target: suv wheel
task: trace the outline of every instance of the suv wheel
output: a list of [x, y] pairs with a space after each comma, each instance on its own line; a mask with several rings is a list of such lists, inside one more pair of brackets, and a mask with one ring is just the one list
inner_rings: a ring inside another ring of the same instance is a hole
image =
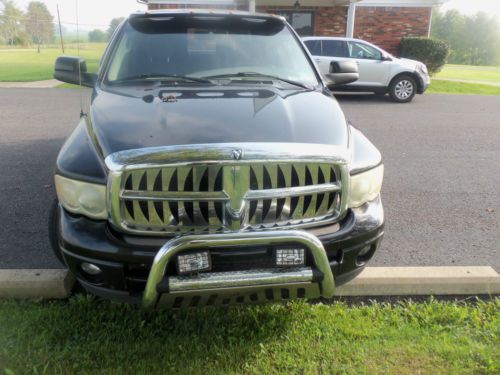
[[410, 76], [403, 75], [398, 77], [392, 81], [389, 89], [389, 93], [392, 99], [397, 102], [402, 103], [406, 103], [411, 101], [415, 95], [417, 87], [414, 79]]

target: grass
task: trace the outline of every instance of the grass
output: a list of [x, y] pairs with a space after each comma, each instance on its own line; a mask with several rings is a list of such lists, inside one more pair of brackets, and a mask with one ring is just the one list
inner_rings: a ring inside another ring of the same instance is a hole
[[[54, 64], [57, 57], [63, 55], [61, 48], [53, 47], [43, 48], [39, 54], [35, 49], [0, 49], [0, 81], [25, 82], [52, 79], [53, 77]], [[81, 44], [80, 55], [87, 60], [88, 72], [97, 72], [99, 61], [107, 44], [89, 44]], [[66, 55], [76, 55], [79, 53], [73, 44], [65, 52]]]
[[495, 86], [482, 84], [468, 83], [457, 82], [441, 80], [437, 79], [433, 79], [427, 91], [427, 92], [432, 93], [459, 94], [491, 95], [500, 95], [500, 86]]
[[500, 83], [500, 67], [486, 66], [476, 66], [454, 65], [449, 64], [444, 67], [442, 71], [435, 76], [435, 78], [440, 79], [455, 79], [475, 81], [480, 81], [496, 83]]
[[157, 374], [161, 373], [202, 374], [376, 374], [498, 374], [500, 370], [500, 299], [488, 302], [466, 303], [429, 301], [425, 303], [374, 304], [351, 306], [341, 303], [331, 305], [296, 303], [237, 308], [145, 313], [134, 307], [77, 295], [67, 302], [28, 302], [0, 301], [0, 370], [8, 374]]
[[77, 85], [66, 83], [62, 83], [64, 84], [57, 85], [56, 88], [79, 88], [79, 86]]

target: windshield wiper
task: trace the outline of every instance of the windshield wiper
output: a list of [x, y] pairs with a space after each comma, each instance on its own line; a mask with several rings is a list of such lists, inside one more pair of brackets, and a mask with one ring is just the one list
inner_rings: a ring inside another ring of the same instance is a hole
[[208, 83], [213, 83], [208, 79], [188, 76], [178, 75], [154, 74], [144, 74], [122, 78], [111, 83], [125, 83], [130, 81], [151, 80], [159, 81], [168, 80], [175, 82], [181, 81], [185, 82]]
[[283, 82], [296, 86], [309, 90], [313, 89], [304, 83], [277, 76], [262, 73], [254, 72], [237, 72], [239, 73], [225, 74], [217, 75], [202, 77], [207, 80], [212, 79], [234, 78], [241, 77], [246, 78], [244, 77], [256, 78], [260, 77]]

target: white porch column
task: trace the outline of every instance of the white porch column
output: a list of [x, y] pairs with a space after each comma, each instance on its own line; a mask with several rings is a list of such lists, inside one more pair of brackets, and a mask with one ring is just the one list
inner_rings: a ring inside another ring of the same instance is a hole
[[256, 0], [249, 0], [249, 12], [255, 13], [256, 9]]
[[351, 2], [348, 8], [347, 23], [346, 33], [346, 37], [353, 38], [354, 34], [355, 22], [356, 8], [356, 4]]

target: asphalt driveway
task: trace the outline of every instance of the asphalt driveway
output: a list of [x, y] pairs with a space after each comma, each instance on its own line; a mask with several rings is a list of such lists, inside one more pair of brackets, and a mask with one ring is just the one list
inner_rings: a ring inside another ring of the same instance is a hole
[[[405, 105], [391, 103], [389, 99], [371, 96], [343, 96], [339, 98], [348, 118], [370, 138], [382, 151], [386, 167], [386, 176], [383, 194], [387, 220], [386, 237], [372, 264], [388, 266], [475, 265], [492, 265], [498, 272], [500, 264], [500, 97], [433, 95], [417, 96], [413, 103]], [[0, 268], [57, 268], [62, 267], [51, 253], [46, 232], [49, 208], [54, 196], [52, 173], [57, 152], [78, 121], [79, 109], [79, 94], [77, 90], [65, 89], [0, 89]]]

